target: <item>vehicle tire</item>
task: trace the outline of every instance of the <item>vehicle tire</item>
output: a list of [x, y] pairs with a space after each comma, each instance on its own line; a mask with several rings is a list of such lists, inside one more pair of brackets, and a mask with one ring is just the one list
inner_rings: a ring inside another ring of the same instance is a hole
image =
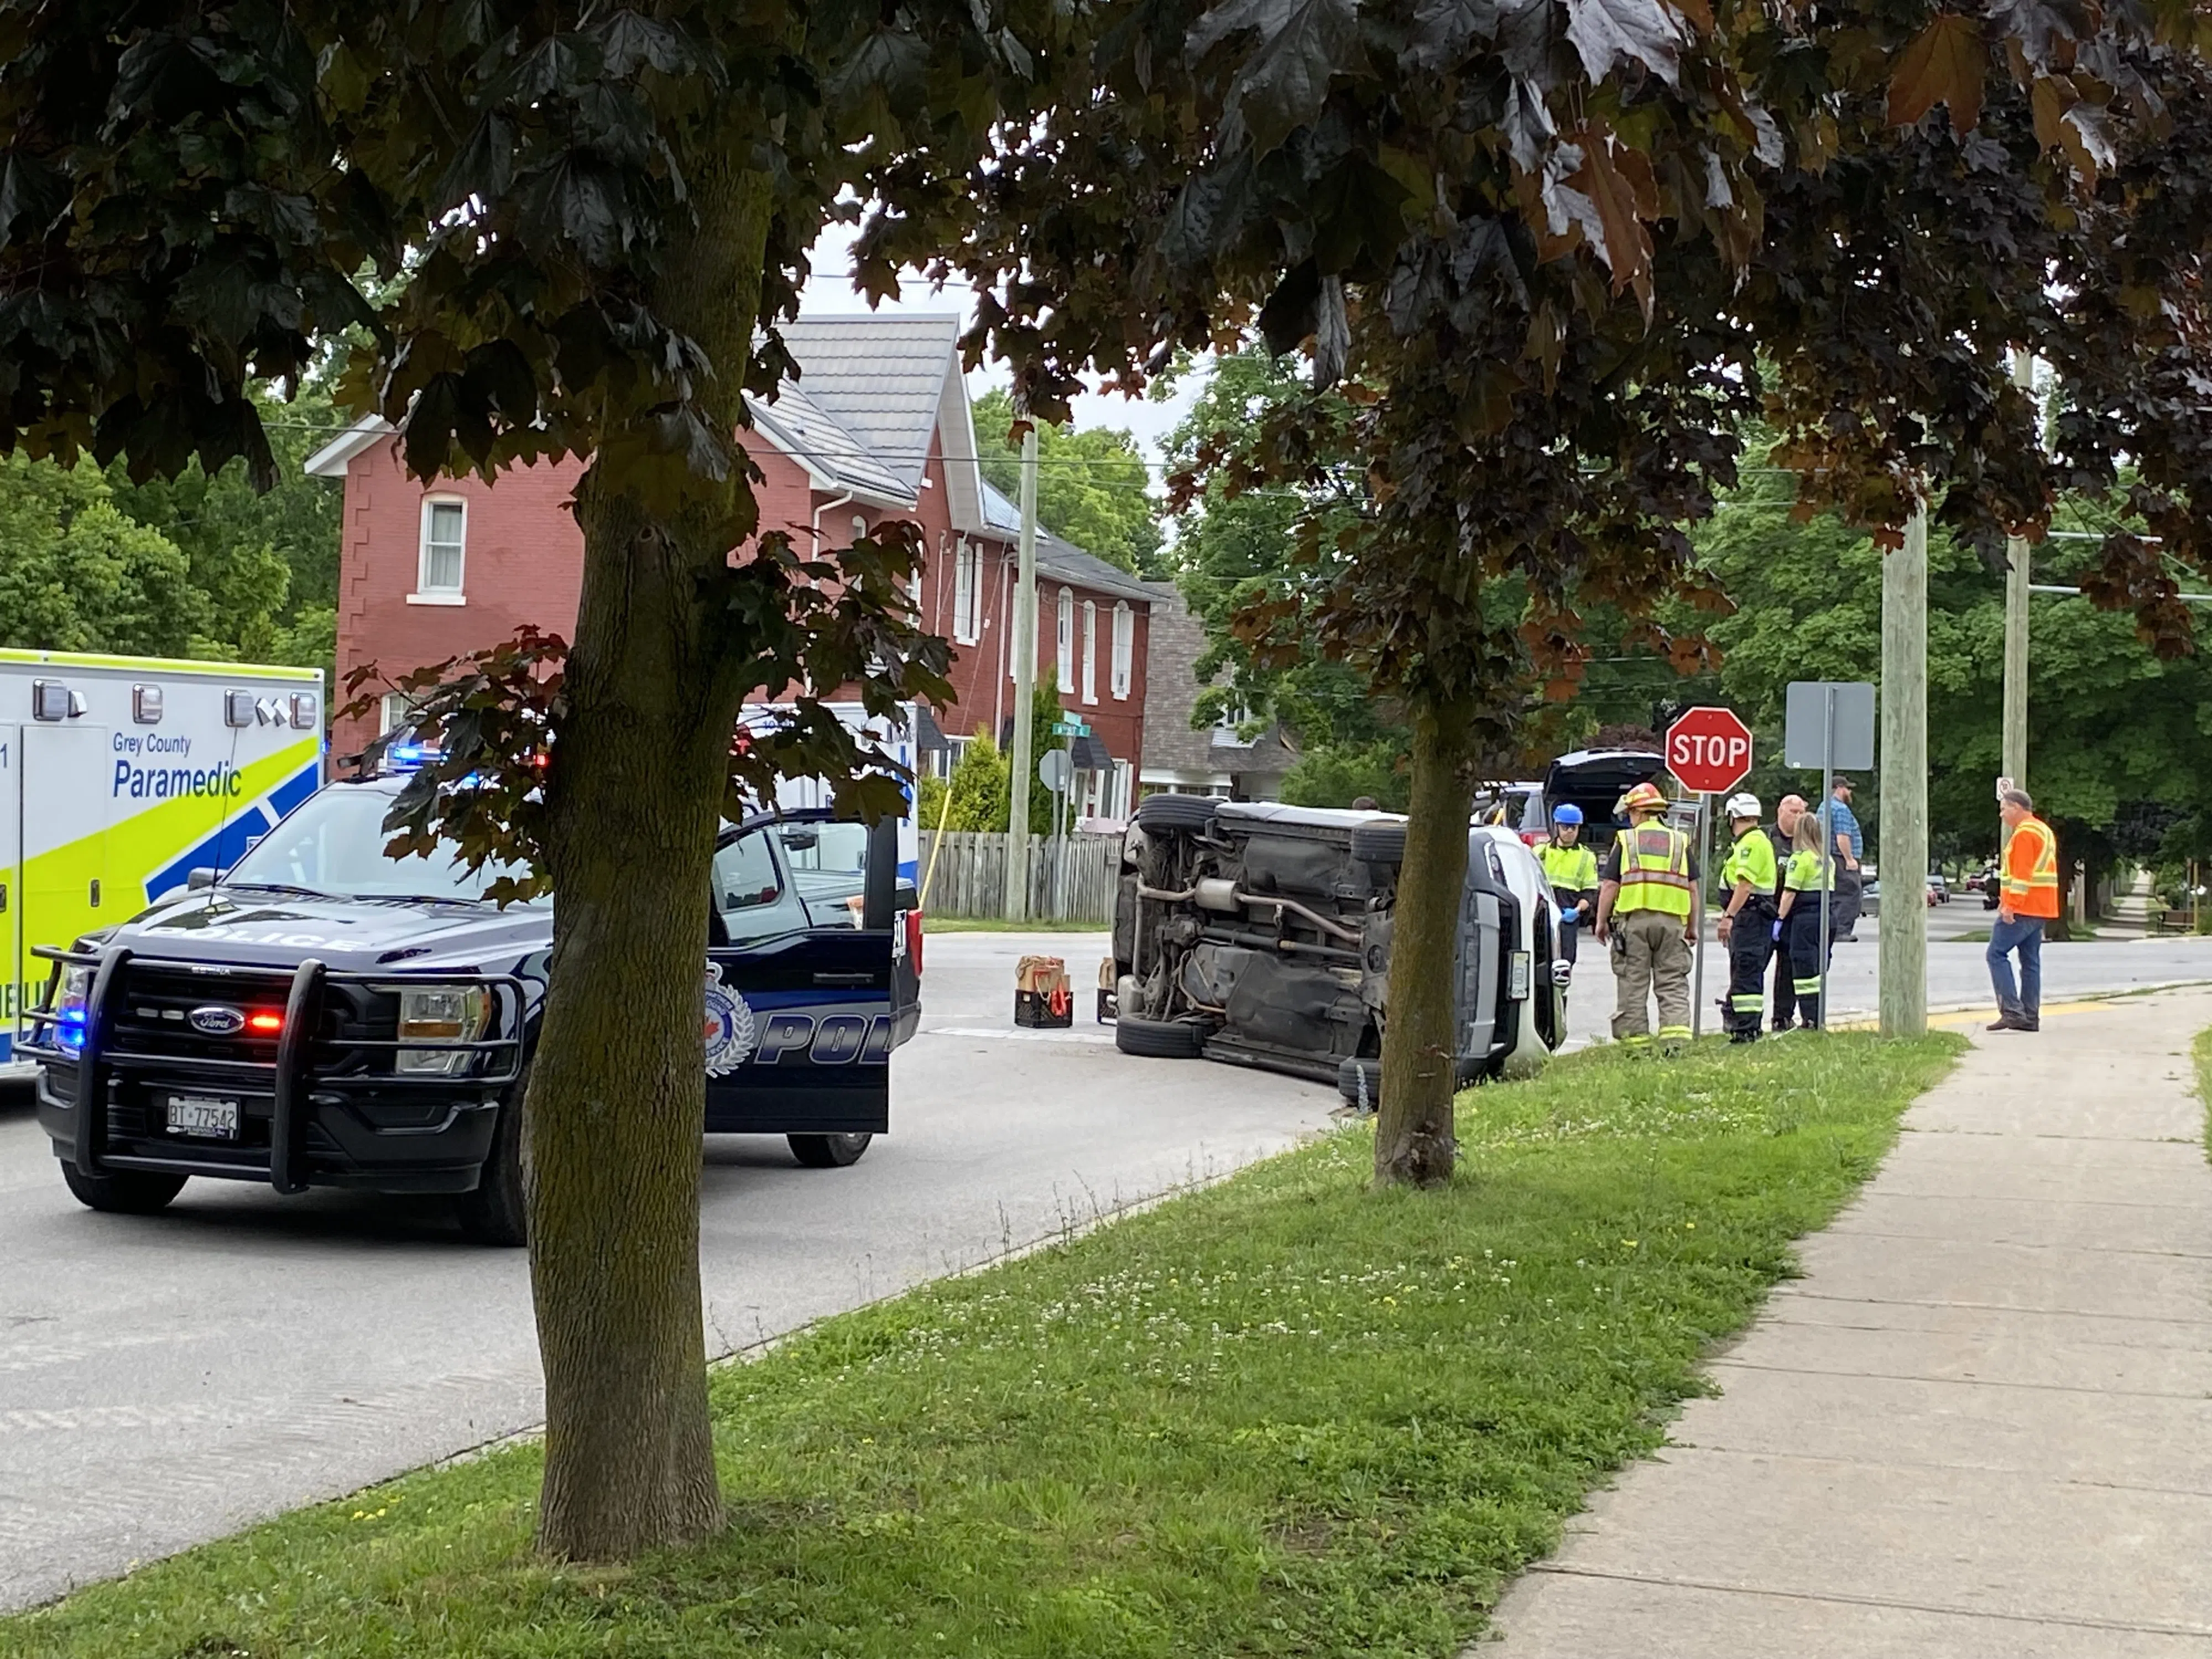
[[1378, 1058], [1346, 1058], [1340, 1064], [1337, 1083], [1340, 1096], [1346, 1104], [1371, 1112], [1378, 1109], [1380, 1096], [1381, 1066]]
[[88, 1208], [105, 1213], [152, 1215], [165, 1208], [183, 1188], [187, 1176], [136, 1171], [118, 1171], [102, 1176], [85, 1176], [72, 1162], [62, 1161], [61, 1167], [66, 1185], [74, 1196]]
[[872, 1139], [872, 1133], [793, 1134], [787, 1136], [787, 1145], [799, 1164], [808, 1168], [845, 1168], [857, 1162], [866, 1152]]
[[1212, 822], [1218, 802], [1213, 797], [1160, 793], [1146, 798], [1137, 806], [1136, 821], [1144, 830], [1202, 830]]
[[475, 1243], [501, 1248], [520, 1248], [527, 1243], [526, 1206], [524, 1191], [521, 1152], [522, 1106], [528, 1079], [526, 1067], [501, 1105], [491, 1146], [475, 1190], [454, 1196], [453, 1208], [464, 1236]]
[[1406, 826], [1402, 823], [1372, 823], [1355, 826], [1351, 832], [1349, 848], [1352, 860], [1373, 865], [1396, 867], [1403, 863], [1406, 848]]
[[1121, 1053], [1140, 1057], [1167, 1059], [1200, 1059], [1206, 1036], [1205, 1029], [1190, 1022], [1145, 1020], [1124, 1013], [1115, 1020], [1115, 1042]]

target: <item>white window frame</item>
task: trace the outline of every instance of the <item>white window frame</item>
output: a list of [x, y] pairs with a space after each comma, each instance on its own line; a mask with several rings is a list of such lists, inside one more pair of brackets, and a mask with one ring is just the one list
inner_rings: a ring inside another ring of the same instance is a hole
[[[422, 501], [419, 524], [417, 577], [414, 592], [406, 596], [410, 604], [441, 605], [462, 605], [465, 602], [468, 528], [468, 503], [465, 497], [448, 494], [426, 495]], [[430, 584], [431, 528], [437, 508], [457, 507], [462, 518], [455, 580], [450, 586], [434, 586]]]
[[983, 588], [981, 549], [975, 544], [963, 538], [955, 544], [956, 575], [952, 631], [956, 643], [972, 645], [980, 641], [983, 601]]
[[1086, 706], [1098, 703], [1097, 651], [1097, 610], [1095, 601], [1085, 599], [1082, 605], [1082, 700]]
[[1072, 694], [1075, 689], [1074, 668], [1074, 600], [1072, 590], [1064, 586], [1060, 589], [1056, 609], [1057, 688], [1062, 695]]
[[1120, 601], [1115, 605], [1112, 623], [1112, 653], [1111, 695], [1116, 701], [1127, 701], [1131, 695], [1133, 676], [1133, 611], [1127, 601]]

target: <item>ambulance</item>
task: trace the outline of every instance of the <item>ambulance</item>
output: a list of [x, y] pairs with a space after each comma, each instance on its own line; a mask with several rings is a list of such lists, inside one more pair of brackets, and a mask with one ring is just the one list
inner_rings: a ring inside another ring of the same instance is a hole
[[0, 1017], [0, 1062], [12, 1073], [16, 1018], [26, 1005], [25, 985], [45, 986], [52, 964], [32, 955], [37, 945], [68, 946], [85, 933], [127, 920], [163, 895], [186, 885], [194, 869], [221, 869], [321, 785], [325, 758], [324, 685], [320, 670], [0, 649], [0, 949], [7, 965]]

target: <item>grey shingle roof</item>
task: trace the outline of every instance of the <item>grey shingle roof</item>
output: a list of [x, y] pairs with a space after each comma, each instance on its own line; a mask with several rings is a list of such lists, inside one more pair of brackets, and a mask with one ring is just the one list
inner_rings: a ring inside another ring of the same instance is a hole
[[1265, 733], [1251, 744], [1238, 744], [1231, 732], [1192, 729], [1191, 718], [1200, 690], [1194, 667], [1206, 643], [1202, 623], [1192, 613], [1174, 582], [1145, 583], [1153, 599], [1147, 638], [1146, 685], [1144, 714], [1144, 767], [1148, 771], [1281, 774], [1288, 771], [1297, 758], [1275, 730]]
[[781, 325], [781, 336], [800, 370], [799, 385], [805, 396], [870, 453], [878, 464], [900, 479], [909, 496], [919, 493], [948, 374], [955, 370], [955, 349], [962, 322], [957, 313], [890, 316], [855, 315], [805, 319]]
[[[1037, 538], [1037, 562], [1040, 574], [1150, 605], [1157, 599], [1157, 585], [1146, 583], [1122, 568], [1082, 550], [1040, 527]], [[985, 523], [1012, 544], [1019, 535], [1019, 515], [1018, 507], [987, 481], [981, 485]]]
[[912, 503], [918, 489], [883, 463], [844, 426], [795, 384], [785, 382], [773, 402], [746, 393], [746, 404], [757, 427], [781, 448], [842, 488], [853, 489]]

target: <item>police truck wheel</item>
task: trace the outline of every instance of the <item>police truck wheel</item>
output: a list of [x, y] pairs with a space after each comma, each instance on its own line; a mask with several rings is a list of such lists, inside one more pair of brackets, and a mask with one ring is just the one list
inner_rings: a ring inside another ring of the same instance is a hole
[[492, 1144], [474, 1191], [456, 1195], [453, 1206], [464, 1236], [477, 1243], [503, 1248], [520, 1247], [527, 1243], [526, 1209], [523, 1185], [520, 1137], [523, 1100], [528, 1076], [526, 1068], [500, 1109]]
[[848, 1167], [858, 1161], [872, 1140], [872, 1133], [861, 1133], [793, 1134], [786, 1137], [792, 1153], [801, 1165], [811, 1168]]
[[1121, 1053], [1140, 1057], [1170, 1059], [1200, 1059], [1206, 1034], [1202, 1027], [1188, 1022], [1147, 1020], [1123, 1014], [1115, 1021], [1115, 1045]]
[[80, 1203], [100, 1212], [138, 1215], [153, 1215], [166, 1207], [184, 1188], [187, 1176], [124, 1170], [102, 1176], [85, 1176], [72, 1163], [63, 1161], [61, 1166], [66, 1185]]
[[1368, 823], [1356, 826], [1351, 830], [1349, 848], [1352, 858], [1357, 861], [1389, 867], [1396, 867], [1403, 863], [1407, 841], [1404, 823]]

